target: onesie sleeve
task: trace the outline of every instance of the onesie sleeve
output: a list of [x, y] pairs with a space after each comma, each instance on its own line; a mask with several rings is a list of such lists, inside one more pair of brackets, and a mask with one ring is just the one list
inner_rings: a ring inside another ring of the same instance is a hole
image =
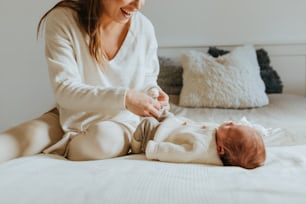
[[169, 142], [167, 140], [159, 142], [152, 140], [148, 142], [146, 149], [146, 156], [148, 159], [169, 162], [180, 162], [185, 163], [194, 161], [199, 158], [201, 150], [199, 145], [194, 137], [195, 136], [185, 134], [184, 135], [180, 135], [172, 136], [172, 137]]

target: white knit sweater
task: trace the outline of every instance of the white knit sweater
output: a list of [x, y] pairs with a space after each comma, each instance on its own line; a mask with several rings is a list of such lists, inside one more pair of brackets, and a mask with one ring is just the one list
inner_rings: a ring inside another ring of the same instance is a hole
[[143, 90], [156, 84], [159, 69], [159, 65], [157, 55], [157, 43], [154, 29], [150, 21], [139, 12], [135, 13], [131, 20], [131, 25], [127, 35], [117, 55], [111, 60], [106, 62], [106, 67], [101, 68], [90, 54], [88, 47], [88, 36], [79, 28], [76, 13], [70, 9], [66, 8], [57, 8], [49, 14], [46, 21], [45, 40], [46, 57], [48, 65], [51, 83], [60, 113], [60, 122], [65, 132], [80, 132], [85, 130], [91, 124], [103, 120], [114, 120], [120, 122], [125, 122], [134, 126], [139, 122], [139, 117], [125, 109], [125, 95], [128, 88], [139, 90]]

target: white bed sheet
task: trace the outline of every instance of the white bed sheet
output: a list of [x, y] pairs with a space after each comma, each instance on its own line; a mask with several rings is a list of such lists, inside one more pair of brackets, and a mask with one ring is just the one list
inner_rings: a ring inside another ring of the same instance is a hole
[[269, 96], [271, 104], [262, 108], [242, 110], [212, 109], [188, 109], [172, 105], [172, 109], [176, 114], [189, 117], [199, 121], [221, 122], [225, 120], [235, 120], [245, 116], [251, 121], [259, 123], [267, 127], [282, 129], [273, 136], [265, 139], [267, 146], [267, 160], [264, 166], [252, 170], [248, 170], [237, 167], [225, 167], [196, 164], [181, 164], [152, 161], [147, 161], [143, 155], [130, 155], [118, 158], [96, 161], [77, 162], [69, 161], [57, 156], [44, 154], [16, 159], [0, 164], [0, 204], [122, 204], [184, 204], [188, 203], [197, 204], [217, 204], [221, 203], [234, 204], [286, 204], [290, 203], [299, 204], [306, 204], [306, 98], [292, 95], [277, 94]]

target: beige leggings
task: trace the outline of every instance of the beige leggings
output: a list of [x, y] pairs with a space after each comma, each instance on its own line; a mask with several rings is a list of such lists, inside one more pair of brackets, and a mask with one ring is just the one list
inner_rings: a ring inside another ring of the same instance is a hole
[[1, 133], [0, 134], [0, 162], [6, 161], [12, 159], [19, 157], [37, 154], [43, 151], [42, 150], [58, 141], [62, 137], [63, 133], [59, 123], [59, 117], [56, 109], [54, 109], [32, 120], [23, 123], [13, 127]]
[[130, 149], [130, 145], [131, 137], [134, 131], [133, 127], [120, 123], [113, 121], [103, 121], [91, 126], [90, 126], [86, 132], [78, 135], [72, 138], [68, 145], [68, 151], [67, 158], [71, 160], [81, 161], [84, 160], [95, 160], [111, 158], [126, 155]]
[[[4, 161], [10, 160], [15, 158], [37, 154], [61, 140], [64, 134], [59, 123], [59, 116], [57, 110], [54, 109], [32, 120], [23, 123], [9, 129], [4, 132], [0, 133], [0, 163]], [[68, 145], [68, 153], [67, 158], [73, 160], [87, 160], [104, 159], [124, 155], [128, 153], [130, 144], [130, 139], [134, 128], [123, 124], [111, 121], [104, 121], [90, 127], [87, 132], [72, 138]], [[65, 151], [54, 152], [60, 154]]]

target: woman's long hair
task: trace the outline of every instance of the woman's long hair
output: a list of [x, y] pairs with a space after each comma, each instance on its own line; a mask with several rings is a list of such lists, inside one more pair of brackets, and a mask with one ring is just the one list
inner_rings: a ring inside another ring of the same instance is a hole
[[46, 17], [50, 12], [56, 8], [60, 7], [64, 7], [69, 8], [73, 10], [77, 13], [79, 24], [81, 28], [89, 37], [89, 50], [90, 54], [94, 57], [99, 64], [103, 64], [103, 50], [101, 47], [100, 26], [100, 22], [99, 20], [102, 14], [102, 7], [101, 0], [61, 0], [44, 14], [40, 20], [38, 24], [37, 31], [37, 36], [44, 25]]

